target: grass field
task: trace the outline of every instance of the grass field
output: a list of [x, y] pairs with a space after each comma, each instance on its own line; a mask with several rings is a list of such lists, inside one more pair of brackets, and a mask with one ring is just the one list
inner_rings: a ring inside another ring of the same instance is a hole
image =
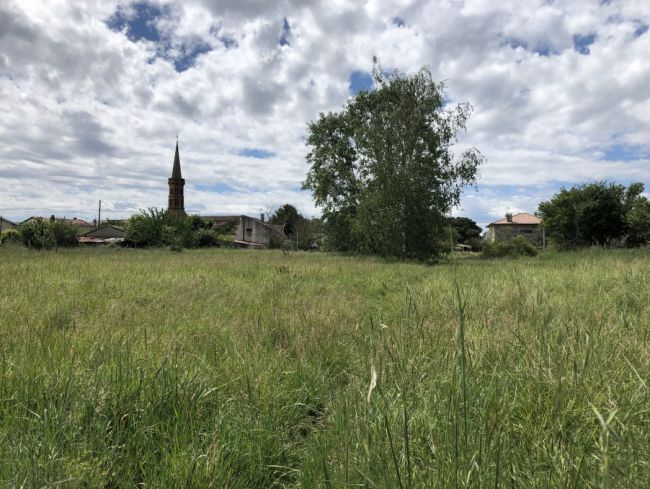
[[[587, 251], [516, 260], [465, 259], [435, 267], [329, 255], [219, 250], [174, 252], [108, 249], [36, 252], [20, 249], [0, 249], [0, 487], [213, 487], [218, 488], [313, 487], [409, 488], [413, 487], [650, 488], [650, 254], [646, 251]], [[376, 371], [376, 388], [369, 389]]]

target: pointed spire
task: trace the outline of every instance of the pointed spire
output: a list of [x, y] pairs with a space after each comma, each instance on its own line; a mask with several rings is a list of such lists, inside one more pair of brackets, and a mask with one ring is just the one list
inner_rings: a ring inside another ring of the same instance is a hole
[[179, 151], [178, 144], [178, 134], [177, 136], [176, 147], [174, 160], [173, 169], [171, 177], [171, 179], [175, 179], [178, 180], [182, 179], [180, 163]]

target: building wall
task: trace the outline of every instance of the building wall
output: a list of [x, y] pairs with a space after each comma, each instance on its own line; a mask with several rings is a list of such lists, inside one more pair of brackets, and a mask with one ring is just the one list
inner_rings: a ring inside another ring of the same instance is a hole
[[486, 235], [486, 240], [491, 243], [498, 241], [506, 241], [517, 236], [522, 236], [533, 244], [540, 246], [543, 244], [543, 238], [541, 226], [536, 224], [511, 224], [505, 224], [491, 225]]
[[257, 219], [246, 216], [241, 216], [240, 220], [235, 232], [235, 239], [250, 242], [263, 244], [268, 246], [270, 241], [270, 232], [267, 226]]
[[15, 228], [17, 226], [12, 222], [8, 221], [2, 218], [0, 218], [0, 231], [4, 231]]

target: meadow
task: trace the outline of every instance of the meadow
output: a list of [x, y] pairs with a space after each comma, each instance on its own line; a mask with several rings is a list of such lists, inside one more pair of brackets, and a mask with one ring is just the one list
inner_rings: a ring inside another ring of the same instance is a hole
[[650, 253], [646, 250], [551, 253], [516, 260], [464, 258], [432, 266], [323, 254], [206, 250], [193, 251], [94, 249], [37, 252], [19, 248], [0, 249], [0, 487], [18, 487], [413, 488], [417, 487], [538, 488], [645, 488], [650, 486]]

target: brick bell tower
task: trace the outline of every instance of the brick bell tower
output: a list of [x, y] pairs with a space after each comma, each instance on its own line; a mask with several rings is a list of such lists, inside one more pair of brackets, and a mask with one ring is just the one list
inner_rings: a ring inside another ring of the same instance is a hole
[[171, 176], [168, 180], [169, 193], [168, 194], [168, 213], [172, 215], [185, 216], [187, 215], [184, 209], [184, 187], [185, 181], [182, 177], [180, 163], [178, 143], [178, 139], [177, 137], [173, 168]]

